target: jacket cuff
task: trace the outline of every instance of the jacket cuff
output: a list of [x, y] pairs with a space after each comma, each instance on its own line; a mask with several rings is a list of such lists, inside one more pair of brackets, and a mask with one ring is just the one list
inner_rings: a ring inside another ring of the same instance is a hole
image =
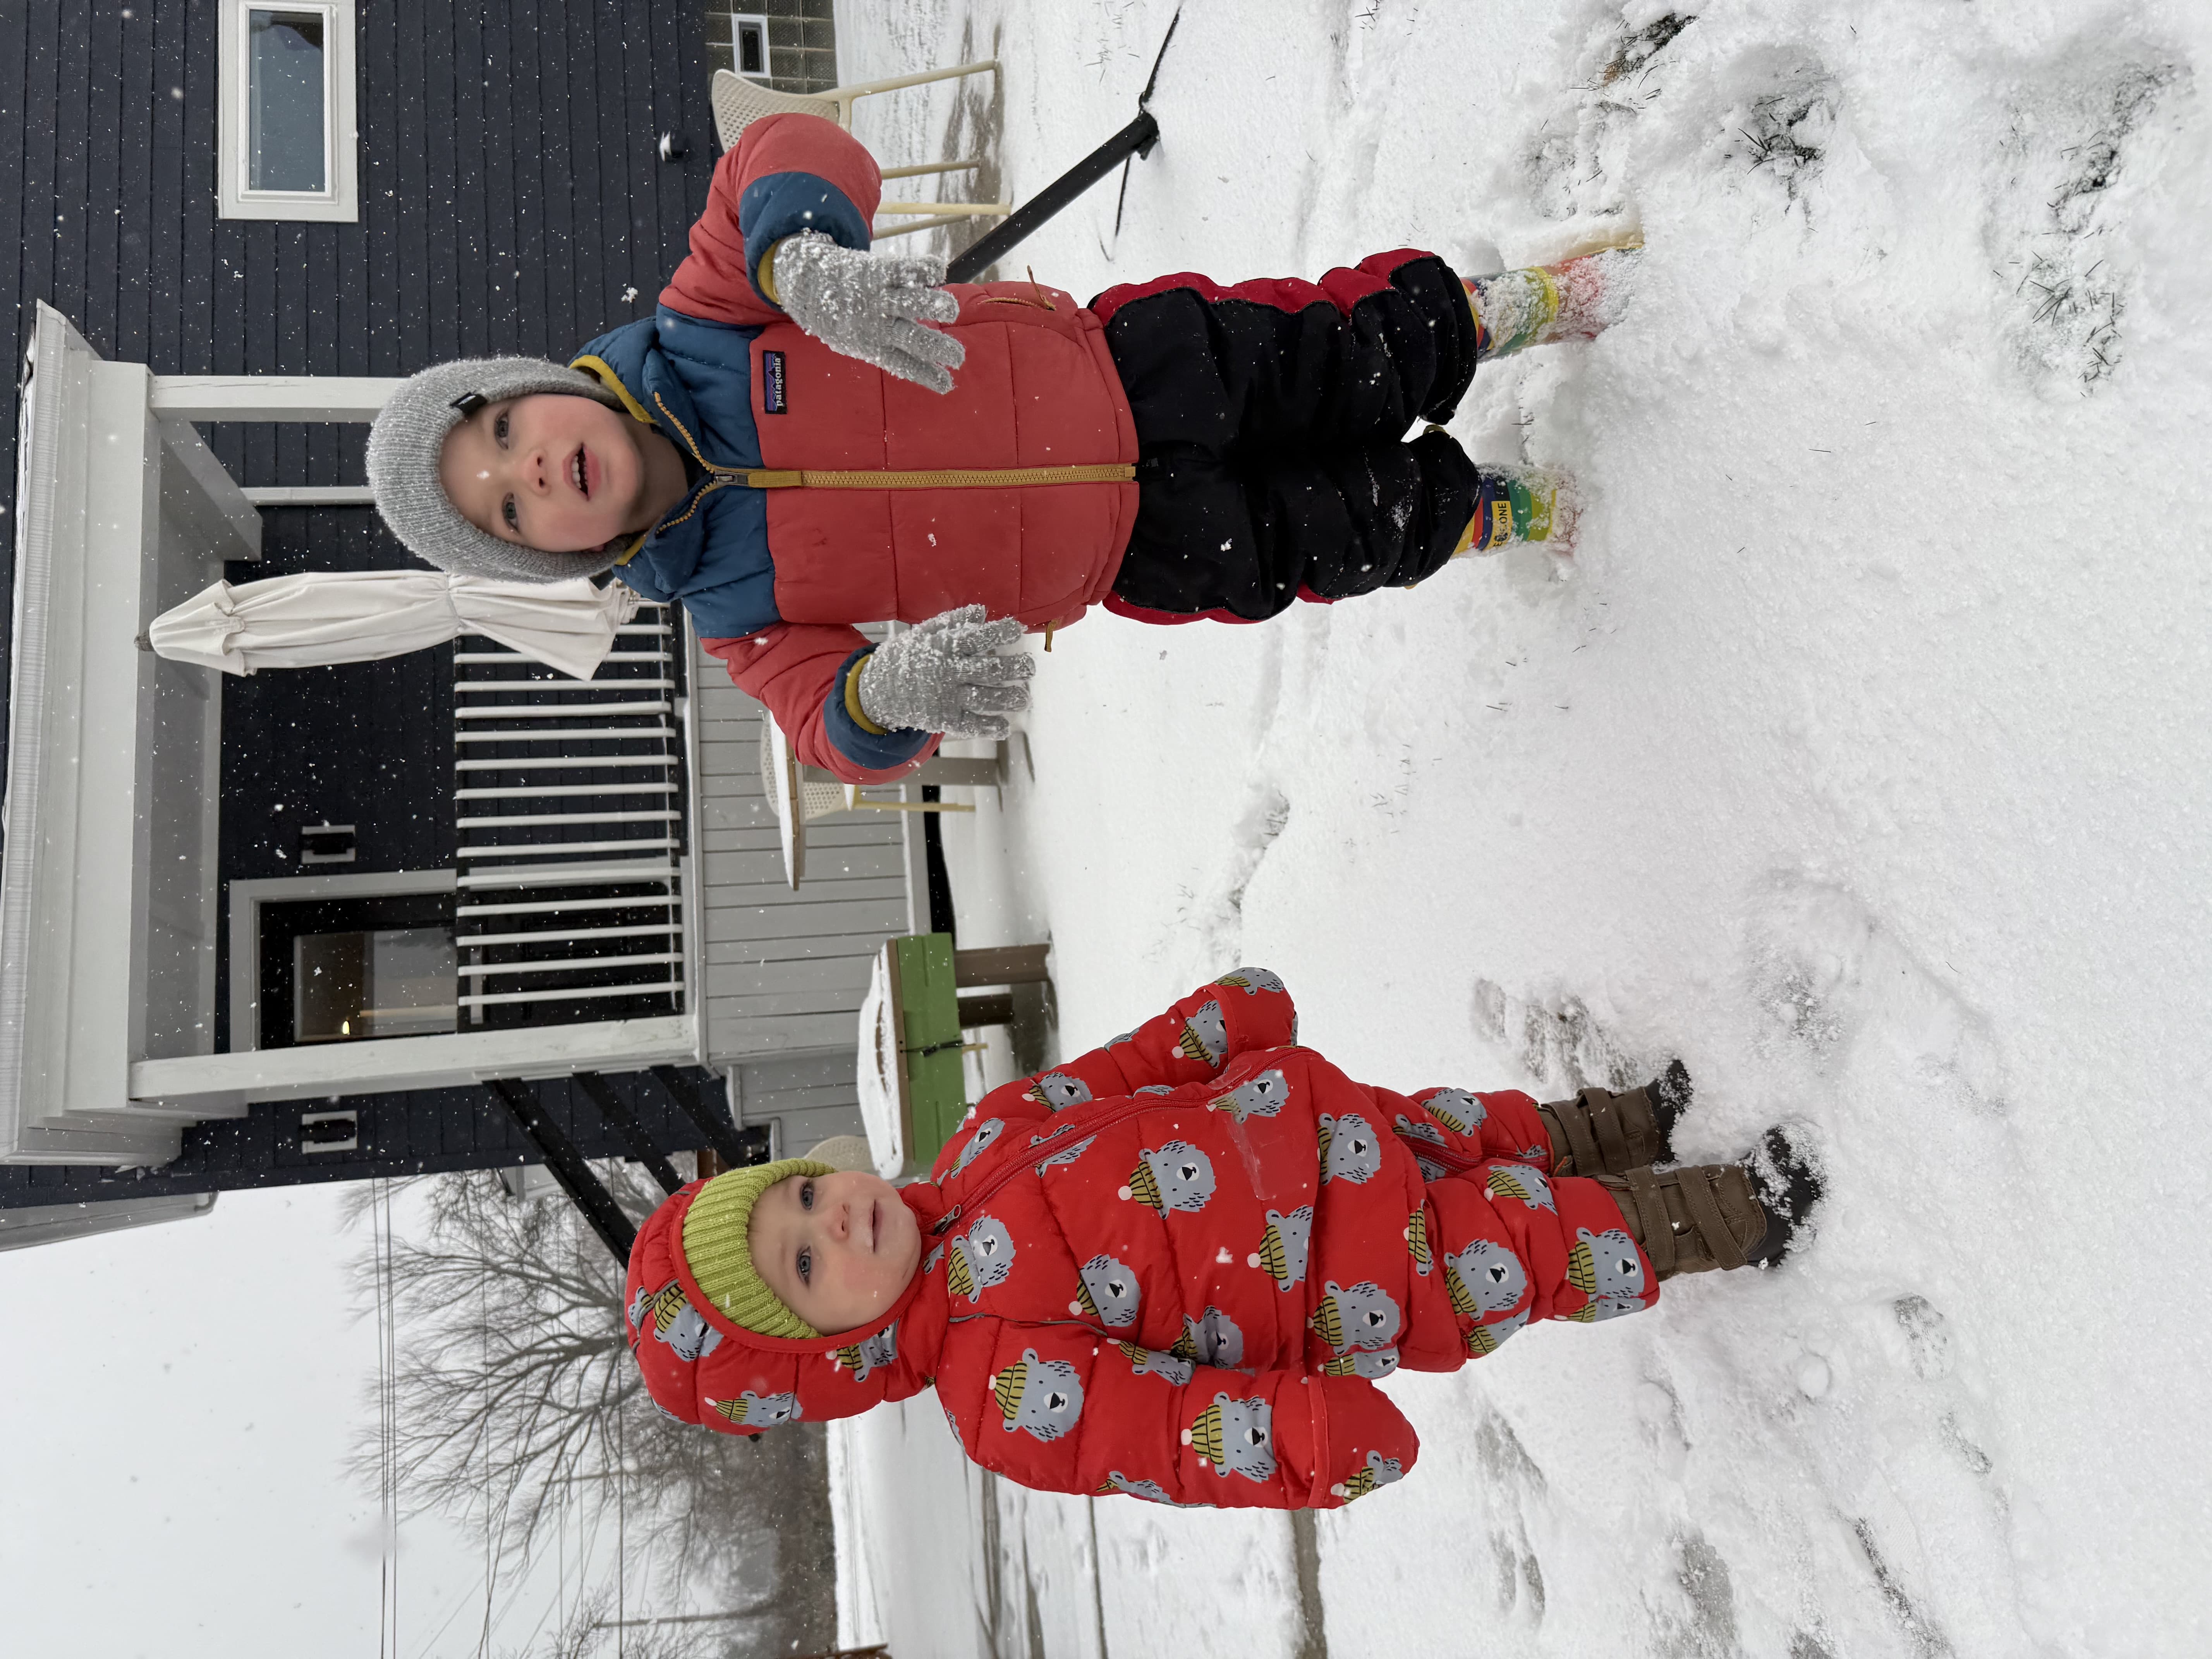
[[886, 735], [889, 730], [874, 722], [866, 714], [859, 695], [860, 677], [872, 653], [862, 653], [855, 657], [843, 677], [843, 693], [847, 712], [863, 732], [873, 736]]
[[871, 244], [870, 225], [852, 200], [829, 181], [811, 173], [789, 172], [764, 175], [748, 185], [740, 196], [738, 217], [749, 279], [762, 299], [771, 305], [778, 304], [771, 287], [763, 282], [775, 244], [799, 232], [811, 230], [827, 234], [842, 246], [865, 251]]
[[893, 770], [905, 766], [928, 747], [934, 734], [922, 730], [863, 726], [848, 705], [849, 688], [869, 653], [866, 650], [854, 653], [838, 670], [825, 702], [823, 732], [830, 744], [857, 767], [870, 771]]

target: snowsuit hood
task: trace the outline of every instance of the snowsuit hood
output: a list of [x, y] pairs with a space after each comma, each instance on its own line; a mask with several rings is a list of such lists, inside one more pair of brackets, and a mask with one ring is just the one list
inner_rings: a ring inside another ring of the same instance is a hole
[[[705, 1182], [695, 1181], [664, 1201], [643, 1224], [630, 1255], [625, 1294], [626, 1328], [629, 1344], [653, 1400], [669, 1416], [731, 1432], [750, 1434], [790, 1421], [821, 1421], [855, 1415], [881, 1403], [905, 1399], [929, 1385], [945, 1328], [944, 1298], [924, 1294], [930, 1274], [919, 1271], [897, 1301], [874, 1323], [857, 1330], [805, 1339], [767, 1338], [739, 1327], [715, 1310], [698, 1285], [682, 1249], [684, 1219]], [[935, 1186], [918, 1182], [900, 1191], [926, 1237], [945, 1206]]]

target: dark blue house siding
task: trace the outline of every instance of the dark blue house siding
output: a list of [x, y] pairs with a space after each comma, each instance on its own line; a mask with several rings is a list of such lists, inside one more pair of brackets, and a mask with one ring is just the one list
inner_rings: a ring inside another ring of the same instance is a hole
[[[37, 300], [64, 312], [101, 355], [169, 374], [402, 374], [449, 356], [519, 353], [565, 359], [583, 339], [650, 309], [704, 200], [713, 163], [709, 39], [727, 40], [729, 8], [686, 0], [358, 0], [359, 222], [349, 224], [225, 221], [216, 214], [217, 7], [214, 0], [0, 0], [0, 325], [18, 367]], [[323, 820], [358, 825], [356, 871], [444, 866], [453, 861], [451, 652], [442, 648], [385, 661], [224, 681], [222, 877], [297, 874], [298, 826]], [[281, 1155], [301, 1107], [262, 1107], [243, 1122], [196, 1129], [172, 1176], [190, 1190], [322, 1175], [517, 1162], [524, 1142], [477, 1090], [365, 1099], [362, 1157]], [[309, 569], [391, 568], [410, 562], [367, 508], [265, 512], [264, 561], [228, 568], [233, 581]], [[210, 444], [243, 485], [349, 484], [362, 481], [361, 427], [209, 428]], [[0, 1206], [114, 1193], [103, 1171], [0, 1170]], [[12, 590], [18, 394], [13, 373], [0, 386], [0, 570]], [[587, 1152], [614, 1152], [586, 1103], [574, 1123]], [[688, 137], [688, 155], [664, 162], [656, 143], [665, 131]], [[568, 1085], [536, 1085], [565, 1120]], [[696, 1145], [680, 1121], [668, 1120], [666, 1146]], [[623, 1091], [650, 1105], [650, 1085], [624, 1082]]]

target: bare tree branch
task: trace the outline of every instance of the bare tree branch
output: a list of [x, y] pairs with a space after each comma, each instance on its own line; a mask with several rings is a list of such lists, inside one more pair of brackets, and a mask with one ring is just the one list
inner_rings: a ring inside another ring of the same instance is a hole
[[[834, 1640], [834, 1564], [820, 1428], [798, 1425], [748, 1442], [675, 1421], [653, 1406], [628, 1353], [620, 1270], [570, 1206], [556, 1198], [516, 1201], [492, 1175], [428, 1177], [410, 1195], [422, 1224], [388, 1243], [389, 1294], [398, 1333], [392, 1443], [384, 1443], [378, 1411], [367, 1412], [349, 1463], [374, 1490], [388, 1459], [406, 1508], [433, 1508], [483, 1528], [504, 1566], [526, 1563], [562, 1516], [586, 1527], [608, 1524], [619, 1504], [629, 1533], [650, 1539], [651, 1583], [632, 1583], [626, 1607], [713, 1607], [732, 1617], [703, 1625], [625, 1627], [623, 1659], [683, 1659], [694, 1652], [802, 1652]], [[598, 1659], [611, 1614], [589, 1597], [538, 1652], [545, 1659]], [[598, 1166], [616, 1200], [634, 1215], [647, 1213], [661, 1195], [632, 1166], [617, 1162]], [[373, 1249], [356, 1262], [356, 1291], [367, 1310], [383, 1286]]]

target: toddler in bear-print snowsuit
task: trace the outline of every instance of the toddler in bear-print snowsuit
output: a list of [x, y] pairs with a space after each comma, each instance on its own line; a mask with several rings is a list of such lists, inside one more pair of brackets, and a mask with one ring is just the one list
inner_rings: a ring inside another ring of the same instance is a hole
[[1649, 1308], [1672, 1273], [1778, 1261], [1817, 1191], [1802, 1162], [1774, 1134], [1760, 1164], [1655, 1170], [1689, 1087], [1679, 1066], [1646, 1088], [1540, 1105], [1522, 1093], [1431, 1089], [1408, 1096], [1356, 1082], [1296, 1042], [1292, 1000], [1272, 973], [1241, 968], [1105, 1047], [990, 1093], [939, 1156], [931, 1180], [895, 1189], [872, 1175], [799, 1158], [729, 1172], [674, 1194], [647, 1220], [629, 1260], [629, 1337], [652, 1396], [669, 1413], [729, 1431], [848, 1416], [934, 1385], [951, 1429], [974, 1461], [1030, 1487], [1185, 1504], [1330, 1508], [1402, 1478], [1417, 1456], [1413, 1430], [1376, 1384], [1396, 1369], [1452, 1370], [1547, 1319], [1592, 1322]]

